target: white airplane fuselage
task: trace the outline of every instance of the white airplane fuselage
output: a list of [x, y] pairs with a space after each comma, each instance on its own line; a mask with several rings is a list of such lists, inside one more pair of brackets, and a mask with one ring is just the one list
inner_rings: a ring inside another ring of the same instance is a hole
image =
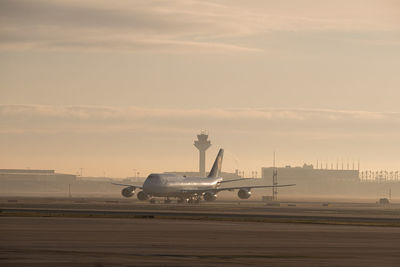
[[[220, 149], [212, 167], [207, 177], [192, 177], [180, 176], [171, 173], [151, 174], [148, 176], [143, 185], [115, 184], [118, 185], [126, 186], [120, 193], [125, 197], [132, 197], [135, 193], [135, 189], [142, 189], [137, 194], [137, 198], [142, 201], [150, 199], [151, 204], [155, 202], [154, 197], [165, 197], [165, 203], [170, 203], [170, 197], [177, 198], [179, 203], [186, 201], [189, 203], [198, 203], [202, 199], [206, 201], [213, 201], [217, 199], [217, 193], [226, 190], [232, 191], [238, 189], [238, 197], [241, 199], [248, 199], [251, 195], [251, 188], [264, 188], [278, 186], [278, 185], [262, 185], [234, 186], [228, 187], [224, 186], [220, 187], [221, 184], [242, 180], [246, 180], [246, 178], [241, 178], [224, 181], [221, 177], [221, 169], [224, 150]], [[279, 185], [281, 187], [293, 185]]]
[[201, 192], [218, 188], [219, 184], [224, 179], [217, 177], [218, 178], [200, 177], [190, 177], [178, 176], [174, 174], [150, 174], [143, 184], [143, 190], [146, 194], [150, 196], [161, 197], [183, 197], [191, 195], [196, 191]]

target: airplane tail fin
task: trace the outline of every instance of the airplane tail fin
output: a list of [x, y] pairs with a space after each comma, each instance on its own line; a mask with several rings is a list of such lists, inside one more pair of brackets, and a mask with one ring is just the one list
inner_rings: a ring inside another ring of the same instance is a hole
[[208, 176], [210, 178], [216, 178], [220, 176], [222, 165], [224, 150], [222, 149], [220, 149], [215, 161], [211, 170]]

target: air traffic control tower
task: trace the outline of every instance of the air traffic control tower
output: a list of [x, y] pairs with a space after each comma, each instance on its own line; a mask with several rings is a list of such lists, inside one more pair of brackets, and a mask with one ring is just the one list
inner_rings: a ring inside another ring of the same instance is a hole
[[194, 145], [199, 151], [199, 170], [200, 176], [204, 176], [203, 177], [206, 175], [205, 170], [205, 152], [211, 145], [211, 141], [207, 140], [208, 138], [208, 134], [207, 134], [203, 131], [196, 137], [199, 139], [194, 141]]

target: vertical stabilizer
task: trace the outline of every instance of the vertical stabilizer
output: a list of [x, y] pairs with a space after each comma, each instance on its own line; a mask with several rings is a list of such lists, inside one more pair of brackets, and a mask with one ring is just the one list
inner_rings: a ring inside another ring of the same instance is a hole
[[223, 149], [220, 149], [215, 161], [211, 170], [208, 176], [210, 178], [215, 178], [220, 176], [222, 165], [222, 163], [224, 151]]

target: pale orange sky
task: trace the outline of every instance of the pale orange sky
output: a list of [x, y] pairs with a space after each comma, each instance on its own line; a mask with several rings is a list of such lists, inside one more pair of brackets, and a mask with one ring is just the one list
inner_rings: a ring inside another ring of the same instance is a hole
[[63, 172], [76, 173], [82, 166], [85, 175], [108, 175], [116, 177], [132, 175], [134, 169], [144, 173], [177, 170], [197, 170], [198, 154], [192, 143], [200, 129], [208, 129], [213, 145], [208, 152], [208, 167], [220, 146], [227, 150], [223, 170], [242, 169], [249, 173], [271, 164], [272, 150], [278, 151], [278, 165], [301, 165], [305, 162], [315, 164], [317, 159], [336, 163], [337, 159], [360, 160], [362, 169], [399, 169], [400, 91], [400, 5], [398, 1], [322, 1], [318, 0], [296, 1], [111, 1], [1, 1], [0, 6], [0, 168], [50, 168]]

